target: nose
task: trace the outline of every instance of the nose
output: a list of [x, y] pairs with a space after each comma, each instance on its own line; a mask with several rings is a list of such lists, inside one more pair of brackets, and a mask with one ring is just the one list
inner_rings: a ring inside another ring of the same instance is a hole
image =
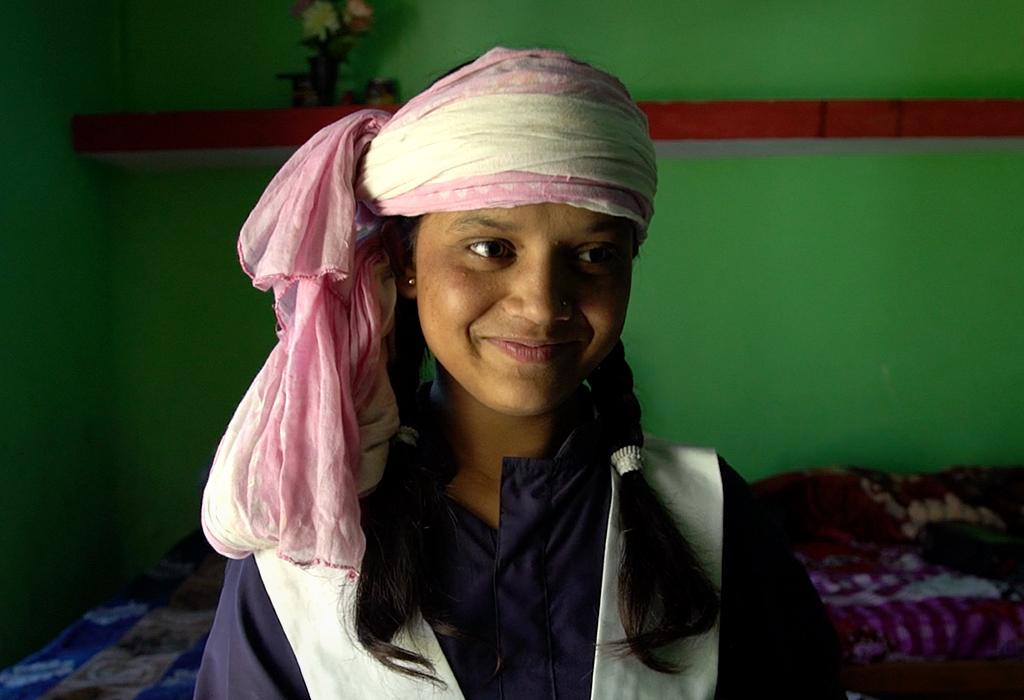
[[511, 301], [513, 313], [538, 325], [549, 325], [557, 321], [567, 320], [572, 316], [576, 301], [572, 270], [562, 261], [556, 253], [546, 253], [531, 259], [520, 258], [513, 273]]

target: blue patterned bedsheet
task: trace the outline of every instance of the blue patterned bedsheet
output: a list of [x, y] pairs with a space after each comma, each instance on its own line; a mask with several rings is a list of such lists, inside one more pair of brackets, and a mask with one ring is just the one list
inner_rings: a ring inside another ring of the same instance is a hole
[[52, 700], [184, 700], [192, 698], [197, 672], [216, 607], [223, 577], [224, 559], [212, 551], [198, 529], [176, 545], [154, 567], [131, 582], [120, 594], [85, 613], [44, 648], [0, 673], [0, 700], [27, 700], [37, 698]]

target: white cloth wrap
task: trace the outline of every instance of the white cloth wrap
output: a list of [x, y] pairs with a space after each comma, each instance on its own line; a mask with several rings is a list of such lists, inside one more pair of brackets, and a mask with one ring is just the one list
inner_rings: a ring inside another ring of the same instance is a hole
[[[643, 115], [616, 104], [603, 105], [582, 98], [545, 94], [493, 94], [468, 97], [438, 108], [412, 121], [388, 125], [372, 140], [364, 156], [360, 189], [369, 199], [380, 201], [393, 199], [427, 184], [438, 184], [504, 172], [524, 172], [578, 178], [615, 185], [635, 191], [651, 202], [656, 190], [654, 151]], [[590, 208], [645, 224], [633, 210], [596, 200]]]

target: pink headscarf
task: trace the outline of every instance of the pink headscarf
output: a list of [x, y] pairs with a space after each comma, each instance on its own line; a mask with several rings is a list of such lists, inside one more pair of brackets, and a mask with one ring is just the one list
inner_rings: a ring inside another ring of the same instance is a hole
[[295, 563], [357, 570], [365, 543], [359, 520], [359, 496], [376, 486], [386, 462], [388, 446], [399, 427], [396, 402], [387, 375], [386, 343], [393, 321], [395, 290], [388, 260], [377, 234], [379, 217], [559, 202], [632, 219], [643, 239], [651, 214], [657, 174], [646, 120], [618, 79], [556, 51], [494, 49], [431, 86], [393, 115], [363, 109], [320, 130], [293, 155], [272, 180], [242, 228], [237, 248], [241, 265], [259, 290], [274, 289], [279, 341], [238, 406], [217, 449], [203, 498], [202, 523], [210, 544], [225, 557], [241, 558], [256, 550], [276, 548], [278, 556]]

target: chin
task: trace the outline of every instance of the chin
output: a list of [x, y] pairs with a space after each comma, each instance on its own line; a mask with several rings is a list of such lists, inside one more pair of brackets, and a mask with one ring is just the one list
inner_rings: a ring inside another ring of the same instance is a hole
[[538, 416], [552, 413], [557, 410], [568, 400], [573, 396], [578, 387], [540, 388], [535, 385], [525, 388], [509, 387], [502, 391], [496, 386], [492, 385], [488, 387], [486, 393], [478, 398], [484, 405], [501, 414], [519, 417]]

